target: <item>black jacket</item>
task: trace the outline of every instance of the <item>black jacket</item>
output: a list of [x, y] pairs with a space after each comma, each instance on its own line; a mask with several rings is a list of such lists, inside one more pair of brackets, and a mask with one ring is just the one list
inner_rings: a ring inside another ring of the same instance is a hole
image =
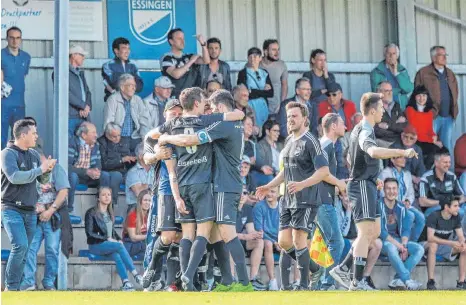
[[376, 138], [379, 138], [390, 142], [394, 142], [398, 140], [403, 130], [408, 124], [407, 120], [403, 123], [396, 123], [400, 116], [404, 116], [399, 103], [393, 101], [394, 105], [391, 111], [391, 115], [389, 115], [387, 111], [384, 112], [381, 123], [382, 122], [388, 123], [388, 129], [383, 129], [378, 126], [378, 124], [375, 125], [374, 128]]
[[120, 141], [120, 143], [116, 144], [112, 142], [103, 135], [98, 140], [101, 157], [102, 170], [107, 171], [119, 171], [123, 174], [128, 170], [127, 166], [134, 165], [130, 163], [123, 163], [122, 160], [123, 157], [131, 155], [130, 150], [129, 143]]
[[[93, 207], [86, 211], [85, 218], [85, 231], [87, 238], [87, 243], [88, 245], [101, 243], [107, 240], [107, 230], [105, 222], [104, 222], [102, 214], [94, 207]], [[112, 238], [118, 240], [122, 240], [115, 230], [114, 225], [113, 227], [112, 234]]]

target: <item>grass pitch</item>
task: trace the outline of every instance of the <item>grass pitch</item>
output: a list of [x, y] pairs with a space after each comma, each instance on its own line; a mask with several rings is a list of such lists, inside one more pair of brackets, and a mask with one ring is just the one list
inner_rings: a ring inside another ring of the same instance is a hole
[[346, 292], [342, 291], [326, 292], [263, 292], [239, 293], [156, 293], [106, 291], [75, 291], [71, 292], [7, 292], [1, 294], [2, 305], [121, 305], [151, 304], [170, 305], [195, 305], [199, 304], [214, 305], [272, 305], [276, 304], [307, 305], [315, 304], [322, 305], [363, 305], [367, 304], [372, 305], [380, 304], [389, 305], [402, 305], [407, 304], [426, 305], [430, 304], [435, 305], [466, 305], [466, 291], [440, 291], [394, 292], [390, 291], [376, 292]]

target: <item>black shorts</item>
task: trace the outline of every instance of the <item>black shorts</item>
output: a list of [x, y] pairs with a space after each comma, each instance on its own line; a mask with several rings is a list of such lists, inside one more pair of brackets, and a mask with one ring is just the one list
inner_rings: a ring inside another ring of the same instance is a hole
[[314, 207], [302, 208], [282, 208], [280, 212], [280, 222], [279, 229], [280, 231], [285, 229], [290, 228], [297, 230], [301, 230], [305, 231], [310, 234], [313, 229], [313, 223], [316, 217], [318, 209], [318, 206]]
[[216, 216], [215, 222], [219, 224], [223, 224], [236, 225], [236, 221], [238, 209], [239, 202], [240, 200], [241, 194], [237, 193], [232, 193], [218, 192], [214, 194], [214, 204]]
[[185, 202], [186, 210], [190, 213], [182, 215], [176, 210], [176, 221], [179, 223], [201, 223], [215, 220], [214, 204], [213, 201], [212, 188], [210, 183], [204, 183], [200, 184], [197, 184], [182, 186], [179, 187], [180, 195]]
[[353, 213], [353, 218], [356, 223], [363, 221], [374, 221], [380, 217], [381, 213], [379, 204], [377, 200], [377, 189], [376, 184], [370, 181], [365, 180], [361, 181], [351, 181], [348, 183], [347, 190], [348, 196], [352, 207]]
[[158, 198], [158, 211], [157, 218], [158, 216], [157, 227], [157, 232], [166, 231], [181, 231], [181, 225], [175, 221], [175, 217], [176, 205], [173, 195], [160, 195]]

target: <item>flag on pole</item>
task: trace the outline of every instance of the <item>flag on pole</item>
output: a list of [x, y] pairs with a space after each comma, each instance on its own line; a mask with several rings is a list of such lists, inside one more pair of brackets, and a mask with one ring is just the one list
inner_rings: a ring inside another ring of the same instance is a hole
[[310, 249], [310, 257], [314, 262], [323, 267], [327, 268], [334, 264], [334, 261], [330, 253], [323, 237], [320, 231], [319, 227], [317, 227], [314, 233], [311, 244]]

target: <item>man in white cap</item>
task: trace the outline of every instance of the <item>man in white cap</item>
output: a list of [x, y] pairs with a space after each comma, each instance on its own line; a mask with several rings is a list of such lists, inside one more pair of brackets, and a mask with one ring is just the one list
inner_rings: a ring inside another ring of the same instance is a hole
[[164, 113], [165, 106], [168, 101], [172, 95], [172, 91], [175, 86], [167, 76], [161, 76], [154, 80], [154, 91], [144, 99], [144, 105], [147, 111], [148, 122], [141, 121], [141, 132], [146, 134], [149, 131], [159, 126], [165, 122]]
[[88, 54], [80, 45], [71, 45], [69, 49], [69, 61], [70, 65], [69, 80], [69, 135], [73, 136], [78, 126], [83, 122], [89, 120], [89, 115], [92, 108], [91, 92], [90, 91], [85, 78], [84, 71], [79, 68], [83, 66], [85, 58]]

